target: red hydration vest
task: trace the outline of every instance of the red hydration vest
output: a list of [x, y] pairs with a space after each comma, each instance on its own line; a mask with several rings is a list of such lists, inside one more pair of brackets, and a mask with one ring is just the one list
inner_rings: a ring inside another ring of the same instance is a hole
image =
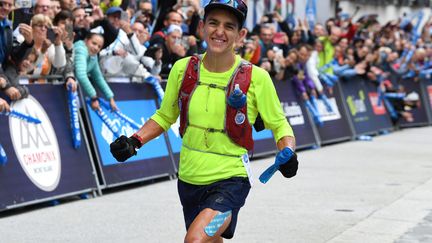
[[[252, 127], [247, 118], [247, 103], [241, 109], [236, 109], [227, 104], [226, 105], [225, 122], [223, 132], [225, 132], [232, 141], [245, 148], [249, 151], [253, 150], [254, 142], [252, 136]], [[192, 56], [188, 64], [184, 74], [178, 98], [180, 113], [180, 126], [179, 130], [182, 138], [189, 124], [188, 115], [189, 102], [192, 94], [196, 87], [201, 82], [198, 82], [199, 78], [200, 57], [196, 56]], [[252, 69], [252, 64], [245, 61], [243, 61], [236, 69], [227, 87], [225, 87], [226, 97], [226, 101], [237, 83], [246, 96], [250, 85]], [[215, 132], [217, 129], [205, 128], [210, 132]], [[218, 86], [214, 84], [209, 84], [209, 86], [214, 88]]]

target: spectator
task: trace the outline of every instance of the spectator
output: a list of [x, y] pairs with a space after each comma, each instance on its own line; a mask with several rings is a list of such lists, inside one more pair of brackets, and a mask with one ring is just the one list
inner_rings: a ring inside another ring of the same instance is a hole
[[118, 110], [117, 106], [114, 99], [114, 95], [103, 76], [99, 66], [98, 58], [97, 56], [103, 46], [103, 36], [96, 33], [90, 33], [84, 41], [77, 41], [74, 45], [74, 59], [75, 75], [77, 79], [84, 91], [86, 96], [91, 98], [91, 108], [94, 110], [100, 110], [100, 105], [98, 99], [97, 93], [93, 85], [94, 83], [109, 101], [112, 110]]
[[163, 49], [162, 45], [158, 44], [154, 44], [148, 48], [145, 54], [146, 59], [141, 59], [142, 64], [149, 70], [152, 75], [160, 77], [159, 75], [161, 71], [163, 53]]
[[126, 10], [128, 5], [129, 5], [129, 1], [127, 0], [104, 0], [100, 2], [100, 8], [102, 9], [103, 13], [107, 14], [108, 9], [114, 7], [118, 7], [122, 9], [122, 10]]
[[[117, 40], [106, 49], [101, 52], [101, 62], [107, 73], [118, 76], [133, 76], [132, 80], [144, 81], [151, 84], [157, 93], [161, 101], [164, 95], [158, 79], [154, 78], [144, 65], [148, 66], [150, 70], [160, 70], [161, 64], [161, 56], [158, 56], [159, 60], [156, 64], [156, 61], [144, 56], [146, 49], [143, 44], [148, 40], [148, 32], [142, 23], [137, 21], [131, 26], [125, 22], [120, 23], [122, 24]], [[113, 67], [109, 64], [112, 59], [120, 57], [123, 61], [120, 70], [116, 72], [112, 72]]]
[[298, 70], [298, 74], [292, 78], [296, 89], [300, 96], [311, 113], [314, 121], [318, 126], [322, 126], [323, 122], [320, 114], [318, 108], [316, 87], [313, 81], [309, 75], [308, 71], [306, 66], [311, 54], [312, 48], [307, 45], [301, 45], [298, 49], [298, 65], [297, 63]]
[[51, 74], [62, 75], [66, 81], [66, 87], [72, 86], [72, 92], [76, 90], [77, 86], [74, 74], [73, 65], [73, 56], [72, 58], [73, 50], [73, 42], [74, 38], [73, 27], [73, 17], [71, 12], [67, 10], [62, 10], [54, 19], [54, 25], [61, 29], [63, 34], [62, 35], [62, 40], [66, 54], [66, 65], [61, 68], [54, 68]]
[[33, 44], [33, 39], [32, 28], [25, 24], [20, 24], [19, 30], [24, 38], [24, 40], [21, 45], [13, 46], [14, 41], [12, 33], [12, 24], [7, 18], [13, 8], [13, 0], [2, 0], [0, 6], [0, 33], [2, 33], [5, 38], [0, 38], [0, 89], [3, 90], [8, 97], [13, 100], [17, 100], [21, 98], [25, 98], [28, 94], [28, 90], [24, 87], [19, 85], [18, 78], [18, 71], [16, 66], [24, 60], [25, 56], [31, 48]]
[[62, 10], [60, 2], [60, 0], [51, 0], [51, 10], [53, 14], [54, 17]]
[[152, 4], [150, 0], [141, 0], [139, 3], [137, 12], [131, 22], [133, 23], [135, 20], [136, 19], [140, 18], [140, 20], [148, 30], [149, 33], [153, 33], [153, 29], [152, 25], [155, 18]]
[[200, 6], [200, 1], [198, 0], [181, 0], [177, 2], [177, 4], [173, 6], [173, 9], [179, 12], [182, 16], [183, 17], [183, 21], [181, 25], [184, 35], [196, 36], [196, 34], [199, 22], [201, 19], [202, 12], [202, 8]]
[[183, 22], [181, 14], [179, 12], [172, 10], [166, 16], [163, 22], [164, 26], [164, 28], [154, 33], [151, 37], [150, 41], [150, 45], [157, 44], [155, 43], [159, 43], [161, 44], [165, 42], [166, 35], [168, 34], [168, 27], [172, 25], [176, 25], [180, 27]]
[[186, 55], [186, 51], [185, 47], [181, 45], [182, 37], [182, 31], [180, 26], [176, 25], [170, 25], [167, 30], [167, 34], [165, 38], [165, 42], [163, 44], [162, 68], [160, 75], [163, 79], [166, 79], [174, 63], [178, 60]]
[[76, 5], [76, 1], [74, 0], [60, 0], [60, 4], [62, 9], [65, 10], [73, 11], [77, 6]]
[[[66, 55], [65, 50], [63, 46], [62, 40], [63, 30], [57, 27], [53, 27], [51, 21], [49, 17], [41, 14], [37, 14], [32, 18], [31, 22], [32, 30], [34, 34], [34, 44], [33, 48], [36, 54], [36, 61], [34, 64], [35, 68], [32, 73], [34, 75], [42, 75], [42, 76], [50, 74], [52, 67], [59, 68], [63, 68], [66, 64]], [[47, 38], [47, 32], [51, 27], [55, 35], [54, 44]], [[46, 79], [40, 79], [39, 82], [46, 82]]]
[[34, 9], [34, 15], [41, 14], [47, 16], [51, 18], [52, 17], [53, 19], [54, 15], [52, 12], [51, 4], [51, 0], [37, 0]]
[[259, 42], [261, 51], [261, 58], [266, 58], [267, 56], [267, 51], [273, 49], [274, 44], [273, 42], [274, 32], [275, 32], [273, 27], [272, 26], [268, 24], [265, 24], [260, 27], [259, 38], [260, 38]]

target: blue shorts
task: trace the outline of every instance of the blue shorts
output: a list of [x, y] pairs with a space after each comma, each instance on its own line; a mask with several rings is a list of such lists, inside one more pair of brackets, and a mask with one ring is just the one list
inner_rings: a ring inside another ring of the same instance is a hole
[[186, 228], [187, 230], [196, 217], [203, 209], [208, 208], [222, 212], [232, 210], [232, 215], [230, 224], [222, 235], [223, 238], [230, 239], [234, 236], [237, 220], [239, 210], [244, 204], [251, 187], [248, 178], [234, 177], [207, 185], [194, 185], [178, 180], [178, 191], [181, 203], [182, 203]]

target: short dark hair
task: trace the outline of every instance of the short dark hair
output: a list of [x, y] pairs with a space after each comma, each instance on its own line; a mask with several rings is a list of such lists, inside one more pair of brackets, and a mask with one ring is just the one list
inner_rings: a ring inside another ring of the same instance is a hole
[[[238, 25], [238, 29], [239, 31], [243, 28], [242, 24], [242, 20], [236, 15], [230, 11], [226, 10], [226, 11], [231, 13], [232, 15], [236, 17]], [[203, 23], [204, 22], [207, 20], [208, 14], [212, 11], [209, 11], [205, 12], [203, 19]]]
[[61, 21], [63, 20], [70, 19], [72, 21], [74, 20], [72, 12], [68, 10], [61, 10], [54, 18], [53, 20], [53, 24], [56, 25]]

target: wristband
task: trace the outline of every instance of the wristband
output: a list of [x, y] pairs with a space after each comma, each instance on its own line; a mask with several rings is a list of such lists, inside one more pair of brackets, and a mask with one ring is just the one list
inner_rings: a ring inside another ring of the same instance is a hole
[[143, 139], [138, 135], [135, 133], [130, 137], [132, 137], [136, 138], [139, 142], [140, 143], [139, 147], [141, 147], [144, 143]]

